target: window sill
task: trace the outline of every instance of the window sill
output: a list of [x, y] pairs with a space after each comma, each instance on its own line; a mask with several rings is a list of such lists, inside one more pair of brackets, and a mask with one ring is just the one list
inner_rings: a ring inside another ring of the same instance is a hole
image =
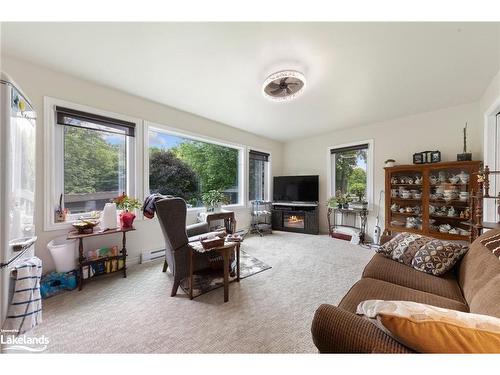
[[[53, 222], [45, 223], [44, 227], [44, 231], [48, 232], [51, 231], [74, 230], [72, 224], [80, 220], [78, 217], [83, 216], [87, 219], [93, 219], [90, 217], [85, 217], [84, 214], [80, 215], [75, 214], [74, 216], [70, 217], [67, 221], [63, 222], [59, 222], [57, 223]], [[134, 212], [136, 215], [135, 221], [144, 221], [145, 219], [142, 210], [135, 210]], [[122, 211], [117, 209], [117, 224], [119, 220], [118, 217]], [[101, 222], [101, 217], [97, 219]], [[102, 211], [101, 214], [102, 216]]]
[[[226, 205], [222, 206], [222, 209], [225, 210], [229, 211], [245, 209], [248, 207], [244, 204], [233, 204], [231, 205]], [[205, 212], [207, 208], [203, 207], [190, 207], [192, 208], [187, 208], [187, 212], [190, 213], [196, 213]]]
[[72, 222], [61, 222], [57, 223], [46, 223], [46, 225], [44, 227], [44, 231], [48, 232], [51, 231], [56, 231], [69, 230], [73, 228], [72, 226]]

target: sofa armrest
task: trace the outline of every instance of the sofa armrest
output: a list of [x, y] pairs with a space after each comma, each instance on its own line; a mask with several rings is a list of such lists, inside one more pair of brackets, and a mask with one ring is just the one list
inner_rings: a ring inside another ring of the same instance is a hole
[[204, 222], [200, 222], [202, 223], [197, 223], [189, 225], [186, 227], [187, 237], [191, 237], [203, 234], [209, 232], [209, 227], [208, 223]]
[[316, 310], [311, 329], [314, 343], [318, 349], [320, 353], [411, 353], [412, 351], [389, 336], [366, 319], [355, 314], [332, 305], [323, 304]]

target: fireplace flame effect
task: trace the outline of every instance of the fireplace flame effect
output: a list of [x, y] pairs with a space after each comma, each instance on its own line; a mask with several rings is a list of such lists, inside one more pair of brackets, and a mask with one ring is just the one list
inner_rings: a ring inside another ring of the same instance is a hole
[[303, 219], [298, 217], [299, 216], [293, 215], [291, 215], [288, 219], [289, 223], [294, 224], [303, 222]]

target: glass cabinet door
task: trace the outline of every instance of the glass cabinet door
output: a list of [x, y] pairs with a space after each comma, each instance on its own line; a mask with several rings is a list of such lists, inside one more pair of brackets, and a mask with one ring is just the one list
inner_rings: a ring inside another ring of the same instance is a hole
[[470, 182], [471, 177], [470, 169], [457, 167], [455, 168], [432, 168], [429, 172], [429, 231], [430, 235], [440, 234], [450, 238], [465, 239], [470, 236], [470, 226], [466, 224], [470, 219], [471, 214], [469, 206]]
[[422, 203], [423, 193], [423, 177], [421, 171], [411, 170], [399, 170], [391, 173], [390, 184], [391, 189], [390, 192], [391, 201], [390, 210], [390, 219], [389, 223], [391, 227], [409, 231], [422, 231], [423, 225], [423, 207]]

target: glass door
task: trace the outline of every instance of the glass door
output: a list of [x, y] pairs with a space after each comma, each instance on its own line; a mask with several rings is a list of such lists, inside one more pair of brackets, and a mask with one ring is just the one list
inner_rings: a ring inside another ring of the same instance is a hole
[[403, 231], [418, 232], [422, 231], [423, 225], [423, 207], [422, 203], [423, 193], [423, 176], [421, 171], [408, 169], [409, 170], [399, 170], [391, 172], [390, 181], [390, 218], [389, 223], [390, 227], [397, 231]]
[[430, 169], [429, 176], [429, 232], [431, 236], [440, 235], [452, 239], [467, 239], [470, 235], [470, 226], [466, 224], [471, 218], [471, 214], [469, 205], [470, 183], [471, 176], [470, 169], [458, 165], [455, 167], [440, 167]]

